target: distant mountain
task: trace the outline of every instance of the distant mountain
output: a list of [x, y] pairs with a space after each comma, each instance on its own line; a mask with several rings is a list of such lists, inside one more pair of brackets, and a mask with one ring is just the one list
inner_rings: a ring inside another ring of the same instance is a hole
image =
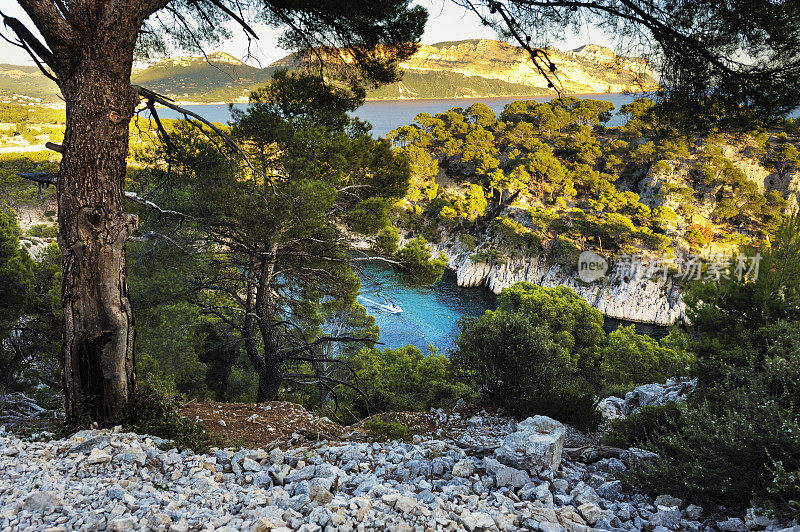
[[179, 101], [214, 102], [247, 101], [249, 91], [267, 83], [277, 67], [258, 68], [246, 64], [229, 54], [219, 52], [203, 57], [184, 57], [163, 59], [143, 69], [135, 70], [132, 76], [133, 82], [144, 86]]
[[[411, 58], [400, 64], [405, 73], [400, 82], [381, 87], [370, 92], [368, 97], [374, 99], [396, 99], [482, 97], [548, 94], [547, 83], [536, 70], [525, 51], [501, 41], [478, 39], [425, 45]], [[289, 55], [265, 68], [252, 67], [225, 53], [215, 53], [205, 57], [166, 58], [134, 72], [133, 81], [182, 102], [246, 102], [252, 89], [266, 84], [276, 69], [298, 66], [295, 56]], [[620, 92], [637, 88], [652, 89], [656, 87], [655, 75], [643, 59], [620, 57], [609, 49], [595, 45], [586, 45], [571, 51], [550, 50], [550, 56], [556, 67], [556, 73], [566, 93], [591, 93]], [[58, 103], [58, 89], [34, 67], [0, 64], [0, 102]]]
[[0, 64], [0, 103], [54, 103], [60, 101], [58, 97], [59, 91], [57, 87], [50, 79], [46, 78], [36, 66], [26, 66], [7, 64]]
[[[553, 93], [547, 87], [547, 81], [539, 74], [526, 51], [501, 41], [478, 39], [465, 41], [445, 42], [430, 46], [423, 45], [415, 55], [400, 66], [408, 73], [415, 72], [423, 76], [435, 72], [443, 72], [528, 87], [532, 92], [516, 94]], [[549, 49], [549, 57], [556, 67], [556, 75], [565, 91], [572, 94], [589, 93], [622, 92], [639, 88], [649, 90], [657, 86], [654, 74], [643, 59], [620, 57], [608, 48], [595, 45], [586, 45], [571, 51], [563, 52], [554, 48]]]

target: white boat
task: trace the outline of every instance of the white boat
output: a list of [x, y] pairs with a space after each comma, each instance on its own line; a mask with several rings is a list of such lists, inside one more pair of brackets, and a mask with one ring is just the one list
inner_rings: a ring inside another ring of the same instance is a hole
[[398, 314], [403, 312], [402, 308], [387, 300], [383, 303], [377, 302], [363, 296], [359, 296], [359, 300], [366, 306], [370, 306], [394, 314]]

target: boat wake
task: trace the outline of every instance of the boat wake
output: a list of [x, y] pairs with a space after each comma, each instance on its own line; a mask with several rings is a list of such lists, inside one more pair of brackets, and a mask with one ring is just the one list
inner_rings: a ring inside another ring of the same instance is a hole
[[379, 309], [393, 314], [399, 314], [403, 312], [402, 308], [389, 301], [384, 298], [384, 304], [365, 297], [359, 296], [358, 298], [360, 302], [366, 306]]

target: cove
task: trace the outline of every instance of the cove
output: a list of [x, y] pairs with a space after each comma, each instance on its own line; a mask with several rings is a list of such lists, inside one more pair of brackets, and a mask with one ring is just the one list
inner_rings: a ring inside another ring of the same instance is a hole
[[[497, 296], [484, 287], [462, 288], [457, 286], [455, 273], [447, 269], [440, 281], [433, 285], [424, 287], [413, 287], [404, 282], [402, 275], [395, 267], [379, 261], [361, 262], [362, 289], [359, 300], [374, 317], [380, 329], [380, 348], [396, 348], [411, 344], [426, 352], [430, 344], [445, 355], [453, 348], [459, 331], [458, 321], [464, 317], [478, 316], [497, 307]], [[655, 338], [660, 338], [666, 335], [668, 328], [650, 324], [629, 322], [605, 317], [604, 328], [607, 333], [619, 327], [633, 324], [638, 334], [647, 334]], [[399, 307], [403, 312], [397, 313], [393, 306]]]

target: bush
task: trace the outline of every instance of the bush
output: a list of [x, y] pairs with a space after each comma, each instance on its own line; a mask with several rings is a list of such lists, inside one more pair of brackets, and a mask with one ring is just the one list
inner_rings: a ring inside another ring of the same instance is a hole
[[416, 346], [406, 346], [396, 349], [386, 349], [382, 351], [372, 348], [365, 348], [347, 359], [361, 385], [367, 386], [366, 390], [370, 397], [371, 405], [367, 404], [364, 398], [350, 389], [337, 390], [340, 395], [340, 402], [363, 417], [373, 412], [428, 410], [432, 407], [452, 407], [459, 398], [471, 394], [470, 387], [455, 378], [449, 359], [439, 354], [424, 355]]
[[406, 268], [406, 278], [411, 284], [418, 285], [422, 285], [433, 284], [442, 278], [447, 261], [446, 256], [442, 253], [434, 259], [431, 252], [427, 245], [427, 240], [423, 237], [418, 237], [409, 241], [397, 254], [399, 258], [404, 264]]
[[123, 429], [141, 434], [147, 434], [171, 440], [180, 449], [188, 448], [199, 453], [208, 452], [214, 442], [200, 425], [180, 416], [178, 412], [176, 402], [158, 392], [148, 388], [143, 388], [133, 393], [113, 423], [121, 425]]
[[[800, 426], [797, 401], [800, 394], [798, 360], [794, 360], [790, 386], [786, 386], [786, 375], [775, 374], [766, 378], [753, 372], [745, 376], [739, 373], [734, 380], [747, 382], [744, 386], [734, 386], [730, 378], [716, 392], [718, 398], [705, 400], [690, 406], [679, 418], [679, 423], [667, 423], [663, 429], [653, 428], [646, 447], [659, 454], [661, 458], [632, 473], [630, 480], [654, 493], [673, 493], [703, 504], [719, 504], [742, 511], [754, 503], [783, 514], [792, 513], [785, 501], [800, 500], [800, 486], [787, 482], [775, 482], [778, 471], [800, 472]], [[785, 361], [775, 361], [778, 366], [784, 365]]]
[[678, 423], [667, 424], [649, 435], [648, 448], [659, 454], [661, 458], [630, 474], [630, 479], [653, 493], [682, 494], [693, 502], [720, 504], [740, 511], [754, 504], [781, 515], [800, 517], [796, 500], [800, 501], [800, 361], [800, 265], [797, 260], [800, 249], [800, 218], [792, 215], [776, 233], [771, 249], [762, 250], [761, 272], [758, 278], [743, 282], [736, 279], [694, 284], [685, 295], [690, 326], [690, 346], [697, 355], [698, 387], [685, 406]]
[[476, 247], [476, 240], [474, 236], [470, 234], [463, 233], [459, 235], [459, 240], [463, 247], [468, 251], [473, 251]]
[[380, 231], [375, 239], [374, 249], [379, 253], [390, 256], [397, 252], [399, 239], [399, 231], [395, 226], [390, 226]]
[[604, 436], [604, 443], [621, 448], [637, 447], [641, 448], [649, 446], [655, 434], [677, 424], [681, 413], [681, 407], [676, 402], [670, 402], [662, 406], [643, 406], [641, 410], [622, 419], [618, 419], [611, 422], [609, 430]]
[[604, 322], [602, 314], [568, 287], [562, 286], [547, 288], [525, 282], [521, 282], [502, 290], [498, 300], [498, 309], [507, 312], [519, 312], [535, 326], [543, 326], [551, 333], [552, 339], [570, 354], [573, 366], [584, 372], [586, 378], [596, 375], [600, 351], [606, 340], [602, 327]]
[[490, 263], [496, 265], [500, 265], [505, 264], [505, 254], [498, 249], [491, 248], [473, 253], [469, 257], [471, 261], [478, 263]]
[[608, 344], [602, 351], [600, 364], [603, 378], [608, 383], [633, 385], [656, 382], [662, 382], [671, 377], [686, 374], [693, 361], [693, 357], [686, 353], [663, 346], [649, 336], [636, 334], [634, 325], [624, 327], [619, 327], [607, 336]]
[[58, 230], [56, 226], [50, 225], [40, 224], [36, 224], [31, 227], [26, 231], [26, 235], [35, 237], [44, 238], [56, 238]]
[[368, 433], [368, 439], [373, 442], [400, 441], [404, 441], [408, 439], [409, 435], [409, 431], [407, 426], [399, 422], [386, 422], [377, 418], [365, 421], [364, 426]]
[[462, 322], [462, 329], [451, 357], [452, 361], [474, 380], [484, 401], [493, 406], [498, 406], [520, 418], [536, 414], [546, 415], [582, 428], [595, 428], [600, 420], [592, 390], [582, 379], [577, 378], [568, 351], [555, 341], [549, 330], [543, 326], [535, 326], [523, 312], [489, 311], [482, 317], [467, 319]]
[[577, 246], [568, 238], [559, 234], [551, 242], [551, 246], [550, 253], [554, 262], [572, 268], [576, 268], [581, 249]]

